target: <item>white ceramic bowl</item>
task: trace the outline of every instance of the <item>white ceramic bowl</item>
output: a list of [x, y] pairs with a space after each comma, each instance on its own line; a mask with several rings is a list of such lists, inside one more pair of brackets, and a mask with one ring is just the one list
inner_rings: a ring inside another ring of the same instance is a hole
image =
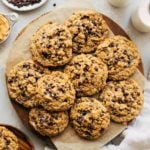
[[42, 1], [33, 5], [24, 6], [19, 8], [20, 7], [15, 6], [7, 1], [8, 0], [2, 0], [2, 1], [5, 5], [11, 9], [15, 10], [16, 11], [30, 11], [40, 7], [46, 3], [48, 1], [46, 0], [40, 0]]

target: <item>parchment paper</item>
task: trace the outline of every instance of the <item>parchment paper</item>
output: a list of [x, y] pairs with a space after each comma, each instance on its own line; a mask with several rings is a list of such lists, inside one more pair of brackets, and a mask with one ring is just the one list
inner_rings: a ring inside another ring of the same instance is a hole
[[[59, 23], [61, 23], [75, 11], [80, 9], [82, 8], [83, 9], [83, 5], [79, 6], [74, 3], [73, 7], [67, 7], [61, 8], [55, 11], [51, 12], [48, 13], [35, 20], [31, 23], [19, 34], [17, 38], [14, 42], [10, 50], [9, 58], [7, 62], [7, 72], [13, 66], [17, 63], [23, 60], [30, 59], [31, 55], [29, 49], [29, 39], [36, 30], [42, 25], [46, 23], [50, 20]], [[61, 135], [60, 135], [54, 138], [51, 139], [59, 150], [85, 150], [83, 149], [90, 150], [97, 150], [104, 145], [110, 141], [124, 130], [127, 126], [111, 122], [110, 128], [109, 129], [102, 137], [97, 140], [93, 141], [85, 140], [79, 137], [74, 131], [70, 125]], [[138, 71], [136, 72], [133, 78], [137, 80], [141, 86], [142, 88], [143, 86], [143, 81], [141, 81], [141, 76], [139, 72]], [[89, 8], [91, 8], [91, 6], [87, 3], [84, 7]]]

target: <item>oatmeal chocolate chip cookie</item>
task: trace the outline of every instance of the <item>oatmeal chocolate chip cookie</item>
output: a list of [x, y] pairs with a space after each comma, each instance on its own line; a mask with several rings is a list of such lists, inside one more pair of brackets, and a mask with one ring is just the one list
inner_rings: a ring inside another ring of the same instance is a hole
[[72, 39], [70, 31], [63, 25], [58, 25], [50, 23], [48, 23], [40, 28], [31, 38], [30, 41], [30, 48], [32, 55], [33, 59], [38, 62], [44, 66], [52, 66], [50, 67], [62, 66], [69, 62], [72, 57]]
[[97, 99], [93, 98], [85, 97], [81, 97], [83, 98], [77, 99], [77, 101], [71, 109], [70, 116], [71, 122], [73, 126], [73, 127], [79, 136], [80, 136], [87, 139], [96, 139], [100, 137], [108, 128], [110, 123], [110, 116], [107, 110]]
[[106, 80], [108, 75], [107, 67], [103, 62], [99, 60], [95, 57], [89, 54], [82, 54], [75, 56], [70, 63], [66, 66], [65, 70], [64, 70], [66, 74], [68, 74], [76, 90], [77, 94], [77, 96], [89, 96], [95, 94], [100, 90], [101, 90], [104, 85], [106, 84]]
[[126, 79], [133, 74], [136, 70], [140, 61], [140, 55], [138, 49], [134, 43], [126, 38], [122, 36], [114, 36], [114, 37], [103, 40], [105, 41], [101, 44], [100, 44], [96, 52], [96, 56], [102, 60], [103, 62], [107, 64], [108, 68], [109, 79], [112, 80], [122, 80]]
[[69, 120], [68, 113], [66, 112], [49, 112], [41, 108], [35, 108], [31, 109], [31, 110], [29, 114], [29, 122], [32, 127], [42, 135], [52, 137], [50, 136], [55, 136], [59, 134], [65, 130], [68, 125]]
[[40, 101], [40, 105], [44, 107], [46, 110], [53, 111], [60, 111], [67, 110], [73, 105], [75, 98], [75, 90], [73, 86], [73, 85], [69, 79], [68, 75], [59, 71], [55, 71], [48, 75], [47, 75], [43, 77], [38, 81], [38, 85], [37, 90], [41, 98]]
[[132, 120], [139, 114], [144, 102], [143, 94], [139, 86], [134, 80], [130, 79], [122, 81], [112, 81], [107, 83], [107, 84], [100, 95], [99, 99], [108, 110], [110, 112], [111, 118], [113, 121], [126, 124], [128, 122]]
[[0, 126], [0, 150], [19, 150], [19, 145], [17, 137], [10, 131], [6, 128], [2, 126]]
[[26, 60], [28, 61], [23, 61], [18, 64], [11, 69], [10, 71], [7, 75], [7, 81], [8, 91], [11, 98], [17, 102], [21, 104], [25, 107], [33, 107], [37, 105], [38, 104], [38, 100], [36, 91], [36, 87], [38, 79], [39, 79], [47, 72], [46, 69], [40, 66], [31, 60]]
[[89, 10], [83, 11], [78, 11], [74, 13], [71, 17], [66, 20], [65, 25], [67, 25], [72, 35], [73, 45], [73, 51], [77, 53], [87, 53], [92, 52], [96, 50], [98, 45], [106, 38], [109, 36], [109, 31], [106, 23], [103, 18], [101, 14], [95, 11]]

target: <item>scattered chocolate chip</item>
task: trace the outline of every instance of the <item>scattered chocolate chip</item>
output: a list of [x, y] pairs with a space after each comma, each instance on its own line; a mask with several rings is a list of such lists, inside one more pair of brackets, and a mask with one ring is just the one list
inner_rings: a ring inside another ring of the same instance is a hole
[[55, 4], [54, 2], [53, 7], [56, 7], [56, 3]]

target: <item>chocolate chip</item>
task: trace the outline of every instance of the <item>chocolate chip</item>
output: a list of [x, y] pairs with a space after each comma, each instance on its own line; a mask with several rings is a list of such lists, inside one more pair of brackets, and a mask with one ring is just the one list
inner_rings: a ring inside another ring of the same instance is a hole
[[127, 51], [125, 49], [123, 52], [124, 55], [127, 55]]
[[50, 45], [45, 46], [48, 48], [49, 48], [53, 47]]
[[90, 110], [80, 110], [79, 113], [84, 116], [88, 113], [90, 113]]
[[80, 74], [76, 74], [78, 73], [74, 74], [73, 79], [79, 79], [80, 78]]
[[48, 126], [52, 126], [56, 123], [53, 122], [48, 122]]
[[106, 130], [104, 128], [101, 128], [100, 133], [102, 133]]
[[83, 121], [83, 117], [81, 116], [80, 115], [77, 119], [77, 121], [79, 124]]
[[137, 96], [140, 96], [140, 93], [138, 91]]
[[89, 124], [88, 127], [89, 131], [90, 130], [94, 129], [94, 125], [93, 124]]
[[10, 143], [10, 141], [6, 140], [6, 145], [9, 145]]
[[65, 93], [65, 90], [62, 88], [57, 89], [63, 93]]
[[27, 97], [24, 91], [23, 93], [22, 91], [21, 96], [23, 96], [25, 99]]
[[[89, 82], [88, 78], [85, 78], [82, 83], [83, 84], [89, 83]], [[92, 74], [91, 76], [93, 77]]]
[[13, 83], [13, 80], [9, 79], [11, 80], [8, 80], [9, 85], [10, 84]]
[[85, 72], [89, 70], [89, 67], [86, 63], [85, 66], [83, 69]]
[[54, 3], [53, 6], [54, 8], [56, 5], [56, 3]]
[[96, 67], [93, 69], [96, 71], [98, 71], [98, 68]]
[[114, 43], [111, 43], [107, 46], [110, 47], [114, 47]]
[[25, 64], [21, 67], [28, 69], [30, 69], [30, 66], [27, 64]]
[[42, 52], [43, 57], [48, 58], [49, 58], [49, 54], [45, 53], [47, 52]]
[[89, 19], [89, 16], [88, 16], [84, 15], [86, 16], [81, 17], [81, 19]]
[[124, 93], [124, 95], [125, 97], [129, 95], [128, 93]]
[[89, 136], [89, 139], [91, 135], [90, 131], [85, 131], [85, 133], [88, 139]]

